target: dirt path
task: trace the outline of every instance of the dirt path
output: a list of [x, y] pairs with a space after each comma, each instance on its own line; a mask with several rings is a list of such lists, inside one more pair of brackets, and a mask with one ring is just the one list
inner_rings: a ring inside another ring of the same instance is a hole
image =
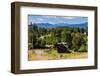
[[[45, 53], [44, 50], [37, 49], [35, 49], [37, 50], [33, 50], [29, 51], [29, 60], [48, 60], [48, 56], [49, 58], [48, 53]], [[34, 53], [31, 52], [34, 51]]]
[[35, 50], [30, 50], [28, 53], [28, 59], [29, 61], [34, 60], [48, 60], [61, 59], [76, 59], [87, 58], [88, 57], [88, 53], [87, 52], [81, 53], [77, 52], [75, 53], [71, 53], [67, 54], [67, 53], [62, 54], [62, 56], [61, 58], [60, 56], [61, 54], [57, 54], [56, 58], [50, 55], [50, 54], [46, 52], [45, 53], [43, 49], [37, 49]]

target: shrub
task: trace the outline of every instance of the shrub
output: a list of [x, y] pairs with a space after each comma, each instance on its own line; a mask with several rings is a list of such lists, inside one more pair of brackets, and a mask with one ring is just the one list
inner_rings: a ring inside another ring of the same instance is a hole
[[57, 57], [58, 54], [56, 50], [52, 49], [50, 52], [53, 57]]
[[87, 48], [86, 45], [81, 45], [79, 51], [80, 52], [87, 52]]

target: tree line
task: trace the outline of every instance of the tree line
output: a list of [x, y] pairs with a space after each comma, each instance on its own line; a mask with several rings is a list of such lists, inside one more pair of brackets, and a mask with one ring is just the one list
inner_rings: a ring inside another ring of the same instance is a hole
[[32, 24], [28, 25], [28, 49], [43, 48], [47, 48], [44, 46], [49, 45], [54, 45], [58, 43], [63, 42], [67, 43], [69, 49], [75, 51], [79, 51], [84, 52], [82, 51], [87, 51], [87, 47], [88, 37], [87, 39], [88, 35], [88, 28], [86, 27], [87, 28], [73, 27], [64, 27], [48, 28], [42, 28], [38, 27], [38, 26], [35, 22], [34, 24], [30, 23]]

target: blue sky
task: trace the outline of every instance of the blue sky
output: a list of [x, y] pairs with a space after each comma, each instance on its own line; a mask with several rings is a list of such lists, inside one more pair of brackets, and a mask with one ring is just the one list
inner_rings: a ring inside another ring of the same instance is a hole
[[88, 17], [78, 17], [72, 16], [74, 17], [70, 16], [64, 16], [66, 17], [62, 16], [48, 16], [34, 15], [29, 15], [28, 18], [28, 24], [32, 23], [30, 22], [35, 23], [48, 23], [53, 24], [62, 23], [75, 24], [85, 23], [88, 22]]

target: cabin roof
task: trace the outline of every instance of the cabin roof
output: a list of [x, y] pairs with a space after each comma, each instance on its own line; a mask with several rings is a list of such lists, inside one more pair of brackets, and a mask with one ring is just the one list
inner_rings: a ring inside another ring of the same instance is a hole
[[58, 45], [62, 45], [66, 47], [67, 49], [68, 47], [68, 46], [66, 42], [61, 42], [59, 43], [58, 44]]

